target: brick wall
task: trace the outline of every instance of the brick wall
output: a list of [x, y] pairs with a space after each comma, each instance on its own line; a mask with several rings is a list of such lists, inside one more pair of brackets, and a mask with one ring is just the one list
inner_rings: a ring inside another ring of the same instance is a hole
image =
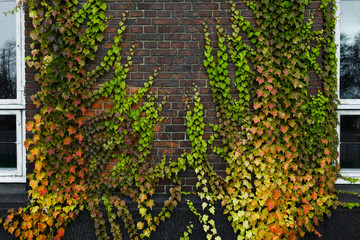
[[[154, 142], [151, 161], [158, 162], [165, 155], [175, 160], [184, 150], [188, 150], [191, 145], [186, 135], [185, 117], [186, 111], [184, 100], [187, 91], [191, 97], [194, 82], [198, 85], [205, 112], [205, 119], [207, 123], [217, 121], [207, 75], [202, 63], [204, 42], [202, 24], [205, 18], [210, 27], [210, 31], [214, 30], [215, 17], [219, 18], [223, 25], [229, 26], [230, 22], [229, 5], [226, 1], [216, 0], [106, 0], [108, 7], [108, 15], [113, 16], [108, 25], [105, 35], [105, 40], [99, 51], [99, 61], [111, 46], [112, 40], [116, 33], [119, 20], [125, 10], [129, 10], [129, 17], [125, 24], [127, 28], [123, 45], [125, 57], [128, 52], [129, 47], [134, 40], [136, 46], [133, 64], [127, 82], [131, 92], [143, 84], [158, 66], [162, 68], [154, 82], [154, 90], [159, 91], [160, 96], [169, 95], [161, 115], [169, 117], [156, 127], [156, 138]], [[27, 110], [26, 115], [29, 120], [37, 111], [31, 103], [30, 96], [38, 90], [38, 84], [33, 81], [33, 70], [26, 68], [26, 90]], [[181, 176], [184, 186], [183, 191], [193, 191], [196, 180], [194, 171], [189, 170]], [[86, 114], [92, 116], [105, 109], [111, 107], [111, 99], [100, 99]], [[223, 175], [226, 165], [218, 156], [212, 154], [209, 149], [209, 160], [218, 174]], [[31, 26], [30, 19], [26, 17], [26, 54], [30, 54], [29, 44], [31, 40], [29, 36]], [[253, 22], [252, 13], [241, 3], [238, 7], [244, 17]], [[315, 92], [317, 88], [321, 86], [321, 82], [315, 79], [315, 74], [309, 73], [312, 79], [310, 92]], [[165, 181], [158, 186], [158, 192], [168, 191], [169, 183]], [[315, 28], [321, 28], [322, 15], [317, 12], [315, 22]], [[319, 1], [313, 1], [306, 12], [306, 17], [310, 16], [311, 9], [319, 6]], [[208, 136], [211, 129], [207, 126], [205, 135]], [[101, 80], [100, 84], [106, 81], [110, 73]], [[32, 166], [28, 164], [28, 170], [31, 171]], [[213, 34], [212, 39], [216, 40], [216, 34]]]

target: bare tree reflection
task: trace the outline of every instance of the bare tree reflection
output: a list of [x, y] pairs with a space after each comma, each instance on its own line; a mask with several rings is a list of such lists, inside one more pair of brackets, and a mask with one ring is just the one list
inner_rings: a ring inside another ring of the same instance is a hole
[[360, 32], [355, 36], [354, 40], [351, 40], [350, 37], [343, 33], [341, 33], [340, 50], [341, 48], [340, 57], [340, 97], [344, 99], [351, 99], [360, 98]]
[[7, 40], [0, 49], [0, 99], [16, 99], [16, 42], [13, 40]]

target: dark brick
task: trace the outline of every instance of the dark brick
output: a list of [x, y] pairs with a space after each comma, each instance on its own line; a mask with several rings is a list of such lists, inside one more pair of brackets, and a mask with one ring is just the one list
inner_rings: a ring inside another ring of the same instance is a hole
[[139, 3], [138, 5], [138, 9], [147, 10], [162, 10], [163, 8], [163, 4], [161, 3]]

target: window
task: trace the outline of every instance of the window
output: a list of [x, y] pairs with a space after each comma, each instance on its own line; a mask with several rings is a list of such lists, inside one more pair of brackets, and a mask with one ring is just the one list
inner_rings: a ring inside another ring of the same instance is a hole
[[[342, 0], [338, 2], [338, 19], [336, 35], [336, 41], [338, 45], [338, 56], [339, 61], [338, 66], [338, 94], [340, 102], [338, 108], [339, 124], [338, 128], [339, 138], [339, 161], [342, 175], [350, 177], [360, 178], [360, 14], [360, 0]], [[340, 179], [338, 183], [348, 183]]]
[[23, 32], [23, 17], [21, 11], [14, 14], [2, 14], [15, 8], [17, 0], [0, 0], [0, 91], [0, 182], [26, 182], [25, 161], [25, 151], [23, 142], [25, 131], [24, 125], [25, 117], [24, 82], [24, 64], [23, 43], [24, 39]]

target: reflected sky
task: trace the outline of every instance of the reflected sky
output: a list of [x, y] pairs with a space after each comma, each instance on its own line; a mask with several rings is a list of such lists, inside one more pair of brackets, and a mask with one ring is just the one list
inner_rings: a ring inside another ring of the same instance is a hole
[[6, 15], [2, 12], [6, 12], [10, 10], [13, 10], [16, 5], [16, 1], [14, 0], [5, 0], [7, 1], [0, 0], [0, 47], [2, 47], [4, 42], [9, 39], [11, 40], [15, 40], [16, 38], [16, 19], [15, 15], [9, 14]]
[[359, 32], [360, 32], [360, 0], [341, 0], [340, 11], [340, 32], [346, 34], [349, 38], [349, 43], [351, 43], [354, 39], [355, 35]]

